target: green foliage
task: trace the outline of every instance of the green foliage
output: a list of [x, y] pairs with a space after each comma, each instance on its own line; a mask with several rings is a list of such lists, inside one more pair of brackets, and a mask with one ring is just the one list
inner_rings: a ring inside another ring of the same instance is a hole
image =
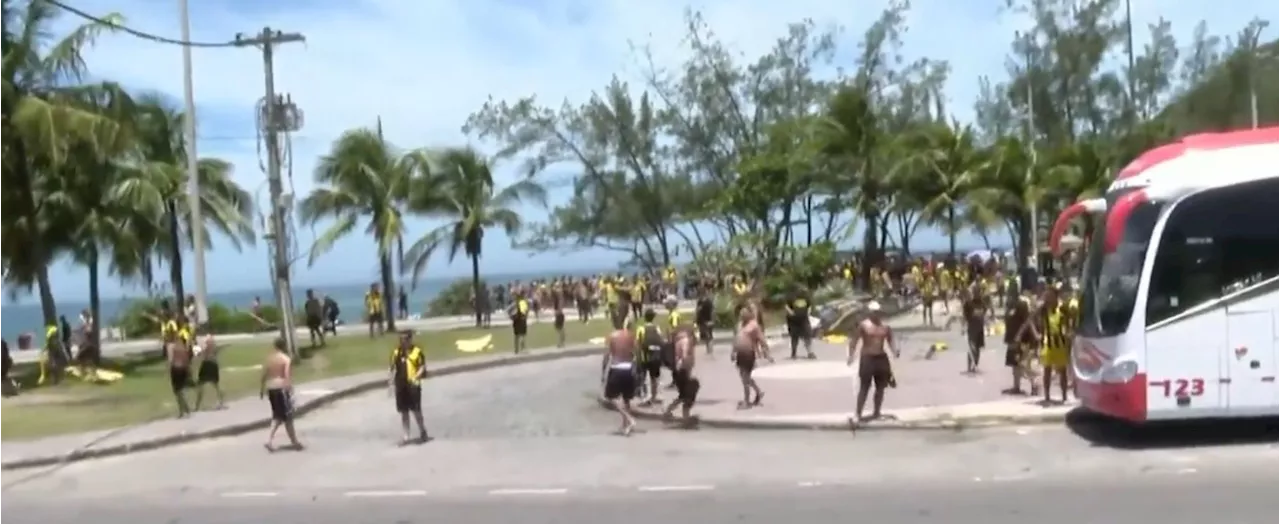
[[[473, 291], [473, 281], [469, 278], [461, 278], [453, 281], [432, 298], [427, 305], [426, 312], [427, 316], [447, 316], [468, 315], [474, 313], [471, 299]], [[482, 279], [480, 284], [484, 290], [488, 284]]]
[[[276, 306], [264, 304], [261, 309], [261, 318], [267, 325], [254, 318], [248, 311], [243, 311], [217, 303], [210, 303], [207, 307], [209, 318], [207, 326], [214, 334], [252, 333], [272, 330], [281, 320], [280, 310]], [[132, 300], [109, 324], [121, 329], [129, 339], [141, 339], [158, 337], [160, 327], [155, 314], [160, 311], [160, 304], [163, 299], [157, 298]]]

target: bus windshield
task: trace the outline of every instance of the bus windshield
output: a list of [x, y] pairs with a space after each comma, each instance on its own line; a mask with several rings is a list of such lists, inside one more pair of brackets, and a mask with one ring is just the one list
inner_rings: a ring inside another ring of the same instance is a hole
[[[1125, 221], [1120, 242], [1112, 252], [1106, 252], [1104, 231], [1106, 214], [1094, 216], [1094, 232], [1086, 256], [1081, 283], [1081, 320], [1078, 333], [1091, 337], [1108, 337], [1124, 333], [1135, 310], [1144, 263], [1153, 232], [1161, 210], [1161, 204], [1144, 201], [1132, 209]], [[1132, 190], [1108, 195], [1107, 200], [1110, 210], [1116, 200]]]

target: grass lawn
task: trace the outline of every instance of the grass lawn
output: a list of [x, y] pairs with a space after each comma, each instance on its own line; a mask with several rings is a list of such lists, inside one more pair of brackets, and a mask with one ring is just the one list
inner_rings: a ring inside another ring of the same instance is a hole
[[[68, 376], [59, 386], [35, 386], [39, 371], [34, 364], [16, 365], [12, 373], [22, 386], [22, 395], [0, 400], [0, 439], [30, 439], [52, 435], [115, 428], [173, 416], [176, 408], [169, 388], [166, 364], [158, 353], [150, 355], [137, 355], [104, 362], [103, 368], [122, 371], [126, 376], [115, 384], [93, 385]], [[300, 385], [309, 381], [386, 369], [390, 352], [397, 339], [393, 333], [374, 340], [363, 334], [330, 338], [327, 347], [311, 351], [295, 368], [295, 382]], [[512, 348], [510, 326], [495, 326], [491, 330], [471, 328], [445, 331], [423, 331], [416, 334], [416, 342], [427, 354], [428, 364], [464, 356], [490, 353], [507, 354]], [[228, 401], [258, 393], [260, 375], [258, 367], [271, 343], [265, 340], [236, 342], [223, 348], [219, 358], [222, 370], [221, 384]], [[567, 344], [578, 344], [606, 334], [610, 325], [602, 318], [585, 325], [571, 321], [566, 326]], [[557, 339], [548, 317], [543, 322], [530, 324], [527, 347], [533, 349], [554, 347]], [[483, 353], [459, 353], [454, 341], [480, 337], [487, 334], [493, 334], [493, 348]], [[206, 409], [214, 403], [210, 390], [201, 409]], [[194, 403], [194, 392], [188, 391], [188, 399]], [[299, 338], [299, 344], [309, 343], [305, 338]]]

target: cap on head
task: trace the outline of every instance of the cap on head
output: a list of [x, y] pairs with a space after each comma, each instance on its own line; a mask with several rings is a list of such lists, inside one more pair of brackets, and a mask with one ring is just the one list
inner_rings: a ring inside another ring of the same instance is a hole
[[867, 305], [867, 311], [875, 313], [882, 311], [882, 306], [878, 301], [872, 300]]

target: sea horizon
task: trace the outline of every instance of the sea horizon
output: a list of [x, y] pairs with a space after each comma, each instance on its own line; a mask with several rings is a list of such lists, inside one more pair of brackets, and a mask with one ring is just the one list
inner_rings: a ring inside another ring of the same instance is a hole
[[[37, 297], [30, 296], [19, 302], [8, 296], [0, 305], [0, 336], [11, 342], [23, 333], [32, 333], [39, 339], [42, 330], [38, 329], [43, 323], [41, 305]], [[371, 280], [337, 284], [293, 283], [291, 289], [295, 305], [300, 306], [307, 289], [313, 289], [320, 294], [327, 294], [338, 302], [345, 320], [353, 319], [363, 311], [363, 297]], [[242, 287], [238, 289], [211, 289], [207, 297], [208, 303], [216, 303], [235, 310], [249, 310], [255, 297], [260, 297], [263, 303], [274, 305], [278, 300], [270, 286], [262, 288]], [[425, 278], [419, 281], [415, 287], [406, 284], [411, 314], [424, 314], [428, 303], [453, 282], [471, 279], [465, 276]], [[131, 292], [106, 294], [101, 297], [101, 317], [105, 328], [116, 323], [119, 315], [131, 302], [149, 297], [143, 289]], [[506, 273], [481, 276], [489, 284], [566, 275], [583, 276], [618, 271], [613, 269], [573, 270], [556, 272]], [[58, 312], [73, 323], [80, 311], [90, 308], [86, 297], [54, 297]], [[188, 294], [195, 290], [190, 282], [185, 282]]]

